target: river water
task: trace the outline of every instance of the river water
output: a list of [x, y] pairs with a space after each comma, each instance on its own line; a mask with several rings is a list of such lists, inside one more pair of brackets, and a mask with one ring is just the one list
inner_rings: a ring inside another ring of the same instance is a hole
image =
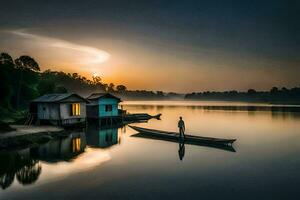
[[162, 114], [161, 120], [152, 119], [145, 123], [133, 124], [138, 126], [169, 131], [177, 131], [177, 123], [179, 116], [183, 116], [186, 126], [186, 132], [195, 135], [237, 139], [233, 146], [234, 150], [230, 151], [211, 147], [188, 145], [184, 146], [184, 152], [179, 151], [179, 144], [170, 142], [135, 137], [136, 132], [127, 126], [120, 128], [105, 129], [90, 125], [86, 130], [75, 132], [63, 139], [49, 142], [38, 147], [11, 152], [0, 152], [0, 159], [0, 199], [151, 199], [299, 199], [300, 171], [300, 116], [299, 107], [287, 106], [273, 106], [261, 104], [232, 103], [220, 102], [190, 102], [166, 101], [162, 102], [147, 101], [143, 102], [124, 102], [122, 107], [131, 113], [139, 113]]

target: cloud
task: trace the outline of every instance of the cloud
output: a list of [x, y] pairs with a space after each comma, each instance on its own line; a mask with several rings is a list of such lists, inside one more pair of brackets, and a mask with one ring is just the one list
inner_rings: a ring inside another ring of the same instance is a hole
[[36, 43], [44, 47], [51, 47], [66, 51], [70, 51], [67, 53], [74, 53], [76, 56], [73, 57], [79, 57], [80, 63], [89, 64], [95, 64], [102, 63], [106, 61], [110, 58], [110, 54], [107, 52], [103, 50], [98, 49], [94, 47], [76, 44], [71, 42], [60, 39], [49, 37], [39, 35], [31, 33], [21, 30], [15, 30], [11, 31], [7, 31], [12, 34], [31, 41]]

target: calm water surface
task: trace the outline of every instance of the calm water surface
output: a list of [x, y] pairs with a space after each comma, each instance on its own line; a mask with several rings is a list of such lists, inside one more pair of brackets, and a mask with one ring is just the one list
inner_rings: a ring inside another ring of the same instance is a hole
[[35, 148], [21, 150], [16, 152], [0, 153], [0, 182], [2, 189], [0, 189], [0, 199], [132, 199], [260, 199], [299, 199], [300, 173], [300, 114], [297, 109], [276, 109], [272, 109], [269, 105], [243, 104], [207, 102], [125, 102], [123, 106], [129, 113], [144, 112], [152, 114], [162, 113], [161, 120], [151, 120], [146, 123], [140, 123], [135, 125], [164, 130], [177, 131], [177, 122], [179, 115], [184, 118], [187, 128], [186, 132], [197, 135], [230, 138], [236, 138], [237, 142], [233, 145], [236, 152], [226, 151], [210, 147], [185, 145], [185, 154], [182, 160], [179, 159], [179, 144], [168, 142], [134, 137], [135, 131], [127, 127], [111, 129], [100, 129], [91, 125], [83, 132], [74, 132], [68, 137], [61, 140], [53, 141]]

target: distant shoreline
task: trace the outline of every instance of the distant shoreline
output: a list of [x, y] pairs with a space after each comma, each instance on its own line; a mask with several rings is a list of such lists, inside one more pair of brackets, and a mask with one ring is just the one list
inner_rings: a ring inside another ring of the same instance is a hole
[[151, 105], [181, 105], [179, 104], [185, 105], [185, 103], [189, 103], [186, 105], [210, 106], [215, 104], [216, 105], [222, 105], [222, 103], [226, 104], [228, 106], [266, 106], [270, 107], [274, 106], [278, 107], [282, 106], [287, 107], [300, 107], [300, 103], [295, 104], [283, 103], [279, 103], [257, 102], [245, 101], [217, 100], [199, 100], [193, 99], [195, 100], [177, 99], [152, 99], [148, 100], [144, 99], [127, 99], [129, 100], [125, 100], [120, 104], [123, 105], [146, 105], [144, 104]]

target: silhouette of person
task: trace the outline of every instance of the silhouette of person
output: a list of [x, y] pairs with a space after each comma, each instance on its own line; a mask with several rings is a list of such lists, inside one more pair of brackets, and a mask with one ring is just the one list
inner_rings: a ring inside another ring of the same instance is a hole
[[180, 118], [178, 122], [178, 125], [180, 137], [184, 138], [185, 136], [185, 125], [184, 120], [183, 122], [181, 115]]

